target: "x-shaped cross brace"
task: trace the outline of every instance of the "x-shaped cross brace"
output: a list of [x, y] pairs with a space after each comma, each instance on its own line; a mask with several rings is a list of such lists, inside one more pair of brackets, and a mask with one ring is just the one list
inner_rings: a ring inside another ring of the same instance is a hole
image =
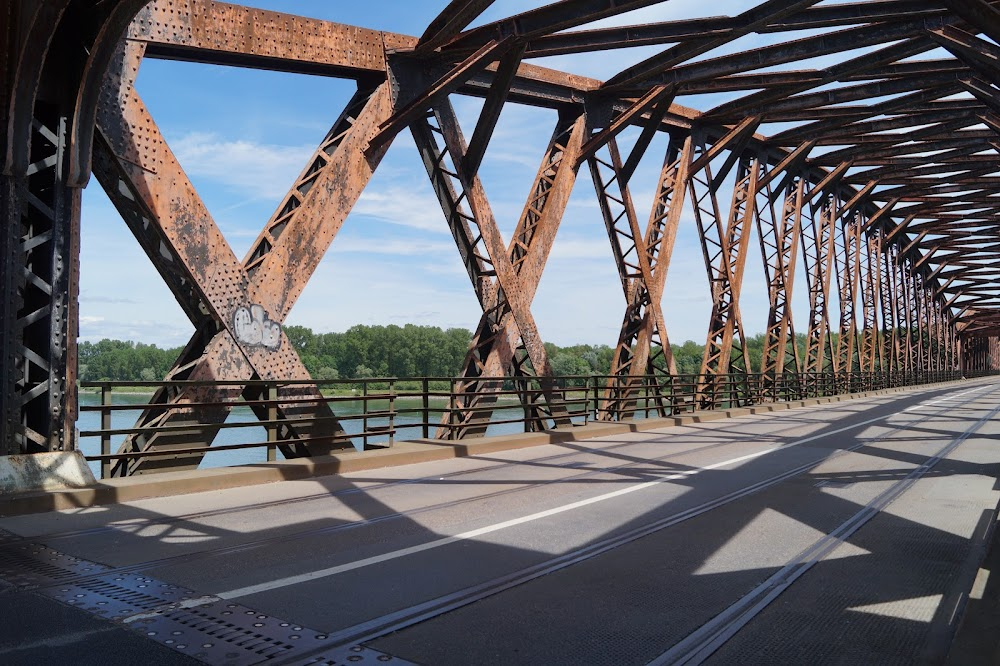
[[[504, 376], [511, 372], [522, 381], [535, 428], [545, 427], [546, 417], [563, 426], [571, 421], [550, 377], [549, 361], [529, 308], [575, 178], [575, 163], [583, 138], [583, 117], [562, 117], [550, 143], [510, 248], [505, 248], [479, 177], [471, 174], [463, 162], [467, 147], [451, 105], [446, 99], [437, 103], [433, 111], [411, 125], [414, 138], [446, 217], [484, 313], [477, 328], [463, 371], [464, 380], [458, 388], [455, 407], [446, 416], [448, 423], [439, 430], [438, 437], [457, 438], [483, 435]], [[539, 389], [527, 387], [532, 374]]]
[[790, 178], [786, 184], [780, 214], [776, 215], [773, 201], [782, 192], [780, 187], [765, 202], [766, 208], [758, 211], [757, 222], [765, 277], [767, 281], [770, 303], [767, 328], [765, 333], [760, 370], [767, 387], [773, 389], [775, 376], [787, 372], [797, 373], [799, 369], [791, 310], [791, 298], [795, 275], [805, 182], [805, 178]]
[[663, 417], [672, 411], [667, 404], [666, 393], [658, 384], [663, 376], [677, 374], [661, 307], [662, 293], [672, 253], [684, 200], [685, 186], [691, 153], [691, 138], [679, 141], [671, 137], [645, 234], [641, 234], [626, 176], [630, 174], [621, 157], [616, 139], [612, 138], [587, 159], [608, 233], [627, 304], [606, 390], [604, 406], [598, 414], [603, 420], [628, 419], [634, 416], [637, 398], [645, 375], [654, 383], [657, 408]]
[[[355, 96], [242, 263], [238, 261], [155, 126], [132, 84], [144, 51], [143, 45], [129, 41], [108, 80], [99, 115], [100, 148], [94, 164], [96, 174], [195, 325], [196, 332], [171, 374], [171, 378], [226, 381], [228, 388], [186, 387], [163, 389], [155, 396], [136, 429], [155, 424], [161, 429], [151, 437], [127, 439], [124, 450], [180, 447], [191, 448], [193, 423], [207, 449], [225, 418], [233, 399], [245, 390], [241, 383], [252, 379], [309, 380], [309, 375], [280, 327], [389, 145], [365, 154], [368, 142], [391, 111], [387, 85]], [[285, 437], [293, 437], [302, 443], [284, 448], [285, 455], [313, 455], [351, 443], [313, 387], [283, 390], [280, 410]], [[157, 457], [130, 463], [132, 473], [158, 469]], [[187, 466], [197, 466], [203, 454], [185, 454]], [[196, 402], [210, 404], [194, 407], [175, 407]], [[177, 469], [176, 458], [168, 464]]]

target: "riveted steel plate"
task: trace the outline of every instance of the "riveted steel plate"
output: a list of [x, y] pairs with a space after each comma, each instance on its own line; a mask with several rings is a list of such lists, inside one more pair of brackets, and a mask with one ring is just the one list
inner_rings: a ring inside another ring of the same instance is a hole
[[327, 635], [267, 615], [241, 605], [224, 600], [192, 608], [169, 610], [151, 617], [136, 620], [130, 626], [149, 638], [206, 663], [234, 666], [247, 665], [298, 652], [309, 653], [322, 649], [328, 639]]
[[66, 580], [95, 575], [110, 570], [107, 566], [78, 558], [56, 551], [43, 545], [20, 541], [0, 545], [0, 577], [13, 585], [21, 587], [54, 585]]
[[166, 583], [138, 574], [109, 574], [109, 575], [64, 585], [54, 585], [41, 591], [45, 595], [69, 605], [81, 608], [96, 615], [110, 619], [119, 620], [141, 613], [155, 611], [190, 598], [197, 595], [190, 590]]
[[378, 666], [385, 664], [392, 664], [398, 666], [416, 666], [415, 663], [373, 649], [362, 645], [347, 647], [341, 647], [296, 661], [288, 662], [288, 666]]

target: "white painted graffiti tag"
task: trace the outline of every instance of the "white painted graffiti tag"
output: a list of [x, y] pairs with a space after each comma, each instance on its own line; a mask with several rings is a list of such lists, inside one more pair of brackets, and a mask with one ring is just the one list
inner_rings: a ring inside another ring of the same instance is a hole
[[265, 347], [269, 349], [277, 349], [281, 343], [281, 328], [279, 324], [269, 319], [263, 307], [257, 304], [253, 304], [248, 307], [239, 307], [234, 314], [234, 330], [236, 338], [245, 344]]

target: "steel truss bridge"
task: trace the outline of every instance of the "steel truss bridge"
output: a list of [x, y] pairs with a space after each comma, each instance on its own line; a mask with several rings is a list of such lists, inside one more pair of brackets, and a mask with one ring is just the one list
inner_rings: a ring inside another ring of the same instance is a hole
[[[411, 132], [482, 311], [456, 392], [451, 437], [479, 436], [505, 379], [518, 389], [533, 428], [564, 424], [570, 420], [530, 306], [580, 170], [591, 177], [622, 284], [624, 315], [599, 419], [631, 417], [638, 391], [677, 375], [660, 304], [683, 206], [694, 212], [713, 300], [696, 398], [709, 403], [722, 378], [754, 374], [765, 387], [810, 374], [911, 375], [990, 371], [1000, 364], [1000, 86], [1000, 3], [983, 0], [874, 0], [866, 2], [767, 0], [737, 15], [597, 28], [594, 22], [659, 4], [656, 0], [561, 0], [472, 28], [493, 0], [452, 0], [419, 38], [205, 0], [3, 0], [0, 5], [1, 155], [0, 197], [0, 455], [74, 448], [81, 189], [95, 176], [196, 330], [138, 424], [123, 450], [154, 450], [179, 444], [169, 425], [199, 424], [197, 441], [208, 447], [237, 399], [257, 400], [260, 419], [278, 423], [286, 456], [316, 455], [343, 445], [344, 431], [285, 336], [281, 325], [397, 134]], [[352, 79], [358, 88], [242, 261], [233, 253], [132, 84], [144, 57], [173, 59]], [[504, 105], [525, 104], [558, 110], [558, 118], [512, 238], [503, 239], [477, 173]], [[536, 57], [658, 45], [656, 54], [603, 82], [531, 64]], [[770, 304], [762, 366], [751, 368], [739, 303], [742, 290], [767, 288]], [[636, 211], [629, 188], [637, 166], [660, 131], [669, 137], [651, 212]], [[475, 126], [459, 127], [450, 96], [473, 95], [486, 100]], [[803, 273], [810, 309], [793, 322], [790, 304], [796, 271]], [[744, 285], [745, 259], [760, 250], [766, 284]], [[725, 103], [696, 110], [680, 105], [686, 96], [725, 93]], [[734, 53], [734, 41], [763, 34], [767, 46]], [[632, 126], [642, 129], [633, 147], [623, 151], [616, 139]], [[291, 381], [278, 396], [260, 393], [263, 381]], [[195, 466], [203, 454], [193, 453], [171, 464]], [[155, 471], [157, 463], [138, 460], [133, 472]], [[796, 330], [807, 335], [804, 355], [794, 345]]]

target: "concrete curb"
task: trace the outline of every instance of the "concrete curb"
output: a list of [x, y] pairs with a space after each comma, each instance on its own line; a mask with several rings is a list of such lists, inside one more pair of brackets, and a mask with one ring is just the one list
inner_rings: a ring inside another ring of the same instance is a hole
[[0, 497], [0, 516], [10, 516], [128, 502], [143, 499], [178, 495], [318, 477], [498, 452], [542, 445], [573, 442], [634, 432], [640, 432], [742, 416], [760, 414], [928, 388], [942, 387], [970, 381], [958, 380], [948, 382], [894, 388], [717, 411], [696, 412], [672, 417], [646, 419], [629, 422], [597, 423], [537, 433], [526, 433], [455, 442], [447, 440], [422, 439], [399, 442], [392, 448], [359, 452], [348, 452], [313, 458], [181, 472], [174, 472], [99, 481], [90, 487], [15, 494]]

